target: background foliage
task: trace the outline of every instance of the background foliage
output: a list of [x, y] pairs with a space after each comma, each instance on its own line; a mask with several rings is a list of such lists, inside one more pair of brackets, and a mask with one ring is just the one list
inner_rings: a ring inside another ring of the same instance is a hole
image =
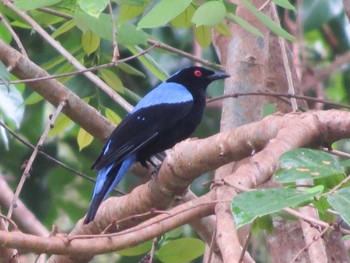
[[[134, 55], [158, 41], [189, 53], [196, 51], [199, 56], [208, 61], [219, 62], [211, 42], [213, 32], [229, 37], [232, 33], [226, 23], [237, 23], [251, 33], [259, 35], [260, 31], [236, 15], [236, 5], [228, 1], [163, 0], [159, 1], [139, 0], [114, 0], [112, 4], [120, 59]], [[107, 1], [81, 0], [17, 0], [14, 6], [26, 12], [56, 40], [87, 68], [111, 62], [113, 51], [113, 29]], [[349, 52], [350, 42], [349, 23], [340, 0], [308, 0], [297, 6], [295, 1], [275, 0], [283, 27], [279, 26], [256, 8], [247, 0], [241, 2], [271, 31], [288, 40], [297, 41], [300, 37], [293, 32], [292, 25], [298, 22], [296, 18], [300, 13], [303, 27], [299, 66], [302, 72], [314, 71], [331, 63], [338, 56]], [[54, 223], [67, 232], [84, 215], [88, 206], [93, 186], [91, 182], [39, 156], [32, 168], [31, 175], [21, 193], [21, 199], [49, 230]], [[177, 51], [173, 52], [168, 49], [154, 48], [145, 55], [109, 68], [95, 70], [96, 74], [116, 92], [133, 105], [156, 84], [178, 69], [194, 63]], [[15, 79], [0, 62], [0, 77], [3, 81], [0, 90], [0, 117], [10, 128], [27, 141], [35, 144], [48, 122], [53, 107], [36, 93], [26, 88], [24, 84], [8, 84]], [[45, 152], [76, 170], [94, 178], [95, 172], [89, 168], [101, 149], [101, 145], [89, 134], [66, 117], [61, 114], [44, 146]], [[15, 30], [33, 61], [53, 75], [74, 71], [74, 67], [42, 38], [20, 17], [4, 5], [0, 5], [0, 12]], [[127, 112], [80, 74], [58, 78], [63, 84], [90, 104], [116, 125]], [[0, 139], [1, 172], [14, 189], [17, 185], [21, 174], [21, 166], [33, 151], [14, 138], [4, 129], [0, 127]], [[204, 245], [197, 239], [189, 239], [194, 234], [189, 227], [185, 226], [164, 236], [157, 257], [164, 262], [184, 262], [184, 257], [176, 261], [175, 256], [187, 256], [180, 253], [168, 254], [180, 246], [191, 247], [195, 254], [188, 257], [196, 258], [204, 251]], [[350, 99], [350, 68], [348, 64], [328, 78], [320, 89], [304, 88], [306, 94], [348, 104]], [[281, 207], [298, 205], [311, 200], [325, 189], [330, 189], [344, 178], [344, 169], [337, 159], [329, 169], [319, 166], [324, 160], [319, 153], [306, 153], [316, 155], [306, 164], [322, 174], [322, 179], [316, 184], [324, 186], [302, 194], [303, 198]], [[281, 170], [277, 172], [277, 180], [290, 186], [297, 179], [308, 179], [300, 173], [290, 173], [289, 167], [295, 165], [296, 171], [300, 166], [300, 160], [293, 158], [294, 151], [281, 159]], [[208, 107], [201, 125], [193, 136], [206, 137], [219, 131], [220, 108]], [[322, 200], [324, 209], [330, 205], [341, 214], [346, 222], [350, 223], [350, 217], [338, 200], [348, 201], [348, 188], [344, 188], [326, 201]], [[263, 192], [265, 202], [276, 199], [284, 200], [296, 196], [301, 196], [292, 189], [288, 192], [276, 190]], [[120, 184], [121, 191], [128, 192], [144, 179], [128, 175]], [[245, 218], [236, 218], [238, 225], [250, 222], [257, 217], [279, 211], [276, 204], [270, 208]], [[232, 206], [236, 216], [241, 214], [236, 210], [255, 203], [253, 193], [249, 192], [239, 197], [244, 204]], [[0, 38], [9, 44], [13, 43], [13, 37], [4, 25], [0, 23]], [[223, 84], [212, 84], [207, 96], [216, 96], [222, 93]], [[209, 177], [203, 177], [191, 187], [200, 195], [208, 189], [200, 184]], [[140, 249], [136, 252], [126, 252], [122, 255], [142, 254], [149, 249], [149, 243], [145, 249]], [[348, 142], [344, 141], [335, 146], [340, 149], [348, 150]], [[310, 105], [310, 107], [328, 108], [322, 105]], [[136, 262], [132, 257], [129, 262]]]

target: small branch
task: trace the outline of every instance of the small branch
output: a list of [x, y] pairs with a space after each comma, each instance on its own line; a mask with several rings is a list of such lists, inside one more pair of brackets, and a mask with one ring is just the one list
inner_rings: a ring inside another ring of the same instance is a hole
[[208, 99], [206, 103], [210, 103], [215, 101], [224, 99], [229, 98], [236, 98], [242, 96], [266, 96], [281, 97], [301, 99], [316, 102], [324, 103], [324, 104], [336, 107], [350, 109], [349, 105], [332, 102], [320, 99], [302, 95], [287, 94], [283, 93], [262, 92], [247, 92], [245, 93], [239, 93], [229, 94], [223, 95]]
[[207, 66], [223, 70], [225, 69], [225, 67], [221, 65], [208, 61], [183, 51], [175, 48], [166, 44], [162, 43], [152, 39], [148, 39], [147, 42], [148, 44], [152, 45], [156, 45], [156, 47], [166, 50], [179, 55], [187, 58], [195, 62], [197, 62], [206, 66]]
[[302, 91], [303, 90], [307, 90], [312, 87], [316, 85], [327, 78], [333, 73], [337, 70], [339, 69], [345, 64], [350, 62], [350, 51], [347, 52], [339, 56], [330, 64], [322, 69], [318, 70], [315, 74], [315, 75], [311, 80], [301, 84]]
[[332, 227], [328, 226], [327, 227], [323, 229], [323, 231], [318, 235], [320, 236], [315, 237], [313, 241], [308, 244], [306, 244], [304, 248], [296, 255], [295, 256], [290, 262], [291, 263], [292, 263], [296, 262], [298, 258], [303, 252], [308, 250], [310, 247], [312, 245], [320, 239], [321, 237]]
[[[280, 46], [282, 57], [283, 63], [285, 70], [288, 86], [288, 90], [289, 94], [295, 95], [295, 88], [294, 88], [292, 76], [287, 54], [286, 50], [285, 41], [282, 37], [278, 36], [278, 41]], [[271, 4], [272, 14], [273, 18], [278, 25], [281, 26], [279, 18], [277, 12], [276, 7], [274, 3]], [[298, 108], [296, 99], [295, 97], [291, 97], [291, 103], [293, 111], [297, 111]]]
[[[46, 80], [53, 79], [70, 76], [81, 74], [88, 72], [94, 71], [110, 67], [115, 66], [118, 64], [127, 62], [128, 61], [134, 59], [147, 53], [151, 50], [155, 48], [155, 45], [152, 46], [136, 54], [126, 58], [122, 59], [117, 62], [112, 62], [92, 67], [65, 73], [49, 75], [50, 76], [39, 77], [28, 79], [24, 79], [12, 81], [11, 80], [10, 84], [28, 83]], [[1, 81], [0, 81], [1, 84], [3, 82]]]
[[35, 148], [26, 165], [19, 183], [17, 187], [10, 206], [8, 212], [7, 217], [10, 218], [12, 217], [13, 209], [18, 206], [17, 205], [17, 200], [27, 178], [29, 177], [31, 168], [40, 148], [42, 147], [43, 143], [47, 136], [49, 132], [52, 128], [56, 119], [61, 112], [63, 108], [66, 104], [66, 101], [62, 101], [58, 106], [55, 112], [52, 116], [50, 121], [44, 132], [40, 138]]
[[113, 41], [113, 47], [112, 62], [116, 63], [118, 61], [119, 53], [117, 39], [117, 32], [115, 22], [112, 5], [111, 1], [109, 1], [108, 5], [111, 18], [112, 27]]
[[21, 41], [14, 30], [12, 28], [5, 18], [4, 18], [2, 14], [0, 12], [0, 20], [11, 34], [17, 45], [20, 51], [24, 56], [28, 57], [28, 54], [27, 54], [25, 49]]

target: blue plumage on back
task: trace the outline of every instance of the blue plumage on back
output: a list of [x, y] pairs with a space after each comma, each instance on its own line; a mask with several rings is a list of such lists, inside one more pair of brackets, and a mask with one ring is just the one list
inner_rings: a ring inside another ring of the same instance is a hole
[[205, 89], [214, 80], [229, 77], [225, 72], [217, 72], [199, 67], [190, 67], [181, 70], [170, 77], [166, 82], [162, 83], [146, 95], [122, 121], [113, 132], [108, 140], [102, 152], [92, 167], [99, 170], [95, 187], [89, 210], [84, 220], [84, 224], [91, 222], [94, 218], [101, 203], [118, 184], [125, 174], [128, 169], [137, 161], [146, 166], [152, 156], [174, 146], [178, 142], [188, 137], [194, 130], [201, 120], [205, 103]]
[[171, 82], [162, 83], [143, 97], [135, 107], [130, 113], [132, 113], [140, 109], [161, 104], [171, 104], [176, 103], [187, 102], [193, 100], [193, 96], [183, 85]]

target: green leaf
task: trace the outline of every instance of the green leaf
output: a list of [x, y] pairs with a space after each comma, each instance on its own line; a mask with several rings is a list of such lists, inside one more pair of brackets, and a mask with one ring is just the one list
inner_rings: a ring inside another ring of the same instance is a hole
[[192, 22], [196, 24], [197, 28], [199, 26], [213, 26], [221, 22], [224, 18], [226, 14], [226, 8], [222, 1], [208, 1], [201, 5], [195, 12], [192, 18]]
[[134, 67], [126, 63], [118, 63], [117, 65], [117, 69], [118, 68], [126, 73], [130, 75], [132, 75], [144, 78], [147, 76], [145, 74]]
[[138, 16], [142, 14], [145, 9], [147, 5], [134, 6], [132, 5], [121, 5], [119, 12], [119, 22], [122, 23], [128, 20]]
[[116, 113], [112, 110], [108, 108], [105, 108], [105, 114], [106, 118], [110, 120], [113, 124], [117, 125], [121, 122], [122, 118]]
[[14, 85], [10, 84], [9, 89], [8, 91], [7, 87], [3, 84], [0, 84], [0, 116], [3, 116], [8, 120], [15, 124], [15, 125], [18, 129], [23, 119], [24, 114], [23, 99], [22, 95], [17, 89]]
[[25, 99], [24, 104], [27, 105], [32, 105], [37, 103], [43, 100], [43, 97], [37, 93], [35, 92], [33, 92]]
[[296, 12], [296, 8], [287, 0], [273, 0], [273, 1], [275, 4], [287, 9], [294, 10], [292, 11]]
[[139, 45], [145, 45], [147, 44], [147, 40], [149, 37], [145, 32], [141, 30], [137, 30], [135, 26], [132, 24], [128, 23], [124, 23], [119, 26], [117, 30], [118, 32], [118, 43], [124, 45], [132, 45], [130, 46]]
[[205, 246], [202, 240], [191, 238], [181, 238], [179, 239], [173, 240], [166, 243], [160, 248], [156, 255], [162, 262], [171, 263], [177, 263], [190, 262], [204, 253]]
[[87, 132], [87, 131], [82, 128], [80, 128], [77, 137], [77, 142], [79, 147], [79, 151], [80, 151], [84, 148], [91, 144], [93, 140], [93, 136]]
[[177, 16], [187, 8], [191, 4], [192, 0], [175, 0], [177, 1], [169, 0], [161, 0], [141, 19], [137, 25], [137, 29], [146, 28], [152, 28], [162, 26], [166, 24], [171, 20]]
[[89, 55], [97, 50], [100, 44], [100, 37], [95, 34], [90, 30], [87, 31], [82, 34], [82, 46], [84, 51]]
[[270, 234], [272, 234], [274, 230], [273, 223], [273, 221], [271, 215], [267, 215], [259, 217], [255, 220], [254, 221], [252, 227], [252, 233], [256, 235], [257, 234], [261, 232], [261, 230], [265, 230], [266, 231]]
[[274, 114], [276, 111], [276, 104], [272, 103], [271, 103], [264, 105], [263, 111], [263, 115], [264, 117], [270, 115]]
[[116, 252], [118, 254], [124, 256], [136, 256], [141, 255], [147, 252], [151, 249], [152, 245], [152, 240], [140, 244], [133, 247], [121, 250]]
[[331, 155], [327, 153], [320, 151], [309, 149], [300, 148], [288, 152], [284, 154], [280, 157], [280, 168], [275, 174], [276, 180], [282, 183], [294, 182], [298, 180], [310, 180], [326, 177], [340, 175], [345, 175], [342, 167], [336, 159]]
[[230, 14], [227, 15], [226, 18], [235, 23], [239, 25], [246, 30], [251, 33], [255, 35], [260, 36], [262, 37], [263, 35], [260, 31], [248, 22], [240, 17], [230, 13]]
[[103, 14], [105, 13], [100, 14], [99, 18], [96, 18], [87, 14], [83, 12], [76, 12], [73, 19], [78, 28], [85, 32], [89, 30], [90, 30], [100, 37], [111, 41], [113, 40], [112, 32], [113, 32], [112, 28], [111, 19], [109, 15]]
[[9, 44], [12, 40], [12, 36], [11, 34], [5, 26], [5, 25], [1, 23], [0, 26], [0, 39], [2, 39], [5, 43]]
[[102, 79], [111, 87], [119, 93], [124, 93], [124, 87], [122, 82], [116, 73], [108, 69], [103, 69], [99, 70]]
[[350, 208], [349, 210], [350, 202], [350, 187], [346, 187], [338, 190], [334, 193], [328, 196], [327, 200], [334, 210], [338, 212], [344, 221], [349, 225], [350, 223]]
[[286, 31], [281, 27], [278, 25], [273, 21], [266, 15], [257, 9], [247, 0], [241, 0], [241, 1], [247, 8], [247, 9], [255, 15], [257, 19], [273, 32], [277, 35], [282, 37], [288, 40], [293, 41], [295, 40], [294, 36], [293, 36]]
[[195, 28], [195, 35], [196, 39], [201, 47], [205, 48], [209, 46], [211, 42], [211, 31], [210, 27], [204, 26], [200, 26]]
[[18, 0], [14, 3], [16, 7], [24, 11], [27, 11], [37, 9], [42, 7], [46, 7], [54, 5], [62, 1], [63, 0], [30, 0], [32, 1], [24, 0]]
[[81, 9], [87, 13], [91, 16], [98, 18], [99, 16], [106, 7], [107, 7], [109, 0], [97, 0], [99, 1], [93, 0], [78, 0], [78, 3]]
[[221, 34], [227, 37], [230, 37], [231, 36], [231, 32], [229, 28], [226, 24], [222, 23], [219, 23], [219, 24], [215, 26], [215, 29]]
[[193, 15], [194, 14], [196, 10], [194, 6], [193, 5], [189, 5], [185, 10], [176, 17], [173, 19], [171, 21], [172, 26], [177, 27], [182, 27], [187, 28], [193, 25], [193, 23], [191, 22]]
[[64, 114], [60, 114], [56, 120], [54, 124], [54, 127], [50, 130], [49, 135], [49, 137], [53, 137], [64, 132], [72, 123], [73, 125], [73, 121], [65, 115]]
[[259, 217], [273, 213], [281, 210], [287, 207], [294, 207], [308, 201], [312, 201], [313, 197], [320, 193], [308, 193], [289, 188], [272, 188], [268, 189], [256, 190], [242, 193], [235, 197], [232, 202], [231, 206], [237, 227], [240, 227], [247, 224], [251, 223], [255, 218]]
[[[159, 79], [162, 81], [166, 80], [168, 78], [168, 74], [163, 69], [152, 57], [147, 54], [143, 55], [145, 56], [138, 56], [138, 58], [146, 67], [149, 70]], [[142, 49], [138, 47], [127, 46], [128, 49], [135, 55], [142, 51]]]
[[4, 62], [0, 61], [0, 78], [3, 83], [3, 84], [0, 85], [3, 87], [5, 85], [8, 91], [10, 90], [10, 75], [6, 67], [3, 63]]
[[70, 20], [68, 21], [60, 26], [60, 27], [55, 30], [51, 35], [52, 38], [56, 38], [62, 34], [63, 34], [69, 31], [74, 27], [75, 27], [75, 24], [73, 20]]

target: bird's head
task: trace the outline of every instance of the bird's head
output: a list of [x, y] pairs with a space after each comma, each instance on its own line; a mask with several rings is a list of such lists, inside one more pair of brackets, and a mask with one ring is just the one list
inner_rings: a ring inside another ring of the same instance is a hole
[[166, 82], [175, 82], [183, 85], [187, 88], [191, 90], [192, 88], [197, 89], [201, 89], [205, 90], [210, 83], [216, 80], [230, 77], [226, 72], [220, 71], [215, 71], [201, 67], [195, 66], [191, 67], [188, 67], [180, 70], [167, 79]]

